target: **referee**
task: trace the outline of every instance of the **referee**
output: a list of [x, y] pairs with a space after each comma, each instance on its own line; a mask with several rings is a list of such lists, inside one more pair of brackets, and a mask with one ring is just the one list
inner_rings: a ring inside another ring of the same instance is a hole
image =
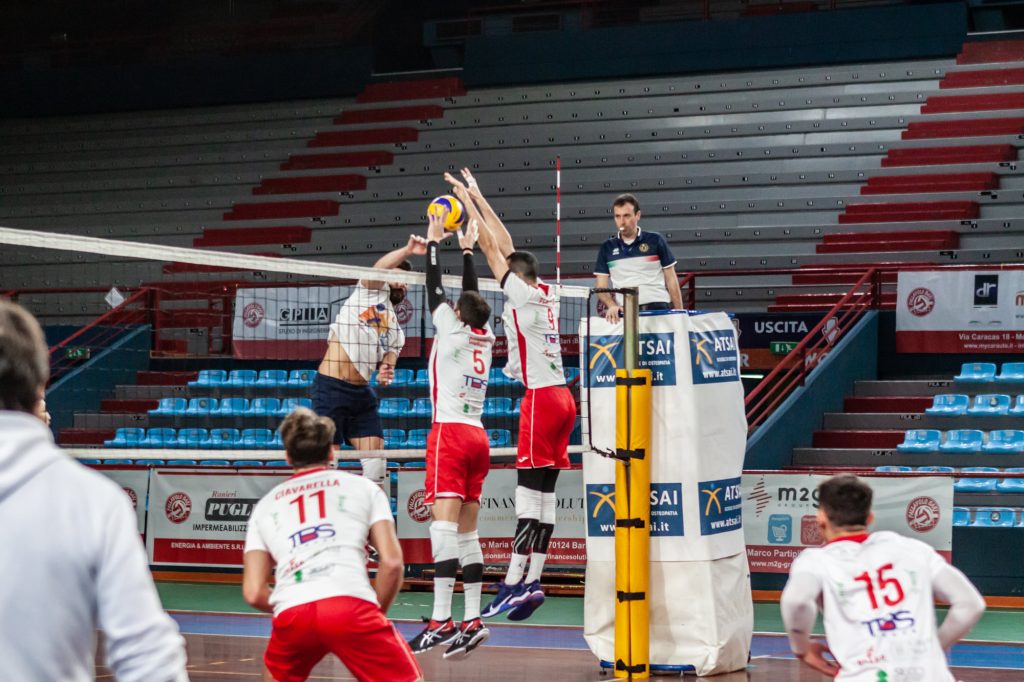
[[[681, 293], [675, 268], [676, 261], [667, 243], [659, 233], [642, 230], [638, 224], [641, 214], [639, 203], [633, 194], [621, 194], [613, 201], [613, 214], [618, 233], [604, 242], [600, 249], [595, 267], [596, 283], [597, 288], [616, 288], [639, 287], [640, 310], [666, 310], [683, 308]], [[609, 293], [601, 293], [598, 298], [606, 307], [604, 315], [607, 321], [613, 324], [619, 321], [621, 308], [615, 296]]]

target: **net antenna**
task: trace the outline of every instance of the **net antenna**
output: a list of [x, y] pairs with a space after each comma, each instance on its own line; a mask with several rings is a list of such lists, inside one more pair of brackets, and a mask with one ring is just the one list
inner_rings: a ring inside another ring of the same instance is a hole
[[560, 156], [556, 156], [556, 284], [561, 287], [561, 169]]

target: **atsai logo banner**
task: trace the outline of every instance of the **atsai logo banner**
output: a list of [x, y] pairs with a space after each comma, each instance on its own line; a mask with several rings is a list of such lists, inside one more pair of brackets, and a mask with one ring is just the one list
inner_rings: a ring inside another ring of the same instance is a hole
[[[640, 333], [639, 350], [639, 368], [652, 370], [652, 386], [676, 386], [676, 367], [674, 333], [670, 332]], [[588, 381], [591, 388], [615, 387], [615, 371], [624, 367], [623, 337], [620, 335], [591, 337], [587, 354]]]
[[739, 359], [735, 331], [731, 330], [712, 330], [697, 332], [689, 332], [692, 376], [694, 384], [703, 384], [739, 381]]
[[740, 529], [742, 525], [742, 508], [741, 477], [699, 482], [698, 487], [700, 510], [701, 535], [711, 535]]
[[[650, 495], [651, 537], [668, 536], [684, 536], [682, 504], [682, 483], [652, 483]], [[615, 527], [615, 484], [586, 484], [587, 534], [592, 537], [613, 536]]]

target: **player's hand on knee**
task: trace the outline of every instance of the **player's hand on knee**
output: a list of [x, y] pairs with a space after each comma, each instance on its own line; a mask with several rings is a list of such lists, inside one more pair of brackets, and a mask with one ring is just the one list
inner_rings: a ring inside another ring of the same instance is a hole
[[807, 651], [802, 655], [798, 656], [803, 663], [823, 674], [833, 677], [839, 672], [839, 667], [835, 662], [825, 658], [824, 654], [832, 655], [826, 644], [819, 641], [812, 641]]

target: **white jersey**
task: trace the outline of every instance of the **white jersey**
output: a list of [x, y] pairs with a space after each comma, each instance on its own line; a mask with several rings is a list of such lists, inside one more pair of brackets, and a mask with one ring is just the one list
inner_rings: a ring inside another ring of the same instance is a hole
[[487, 387], [495, 336], [489, 325], [482, 329], [472, 328], [460, 321], [447, 303], [441, 303], [432, 314], [436, 331], [429, 361], [429, 377], [434, 423], [462, 423], [482, 428], [481, 416]]
[[532, 286], [510, 271], [505, 276], [501, 284], [509, 304], [505, 308], [502, 318], [505, 326], [508, 345], [508, 361], [504, 370], [506, 375], [523, 383], [525, 388], [534, 389], [565, 384], [562, 362], [559, 326], [560, 298], [556, 288], [538, 280], [536, 286]]
[[831, 542], [822, 547], [805, 549], [792, 564], [789, 580], [813, 593], [815, 582], [821, 596], [825, 631], [829, 647], [841, 669], [836, 679], [841, 681], [874, 682], [883, 678], [889, 682], [950, 682], [954, 681], [938, 638], [932, 584], [938, 574], [950, 568], [944, 559], [927, 544], [886, 530]]
[[275, 487], [257, 503], [249, 520], [245, 548], [246, 552], [257, 550], [268, 552], [276, 563], [275, 574], [276, 582], [269, 601], [276, 615], [288, 608], [330, 597], [347, 596], [378, 603], [367, 574], [365, 548], [370, 527], [377, 522], [392, 519], [389, 501], [379, 486], [365, 478], [334, 470], [322, 468], [296, 474]]
[[360, 283], [355, 286], [351, 294], [342, 306], [330, 328], [329, 340], [334, 339], [340, 342], [346, 353], [361, 376], [369, 382], [378, 364], [388, 352], [400, 354], [405, 342], [405, 336], [390, 300], [390, 288], [386, 285], [379, 289], [368, 289]]

